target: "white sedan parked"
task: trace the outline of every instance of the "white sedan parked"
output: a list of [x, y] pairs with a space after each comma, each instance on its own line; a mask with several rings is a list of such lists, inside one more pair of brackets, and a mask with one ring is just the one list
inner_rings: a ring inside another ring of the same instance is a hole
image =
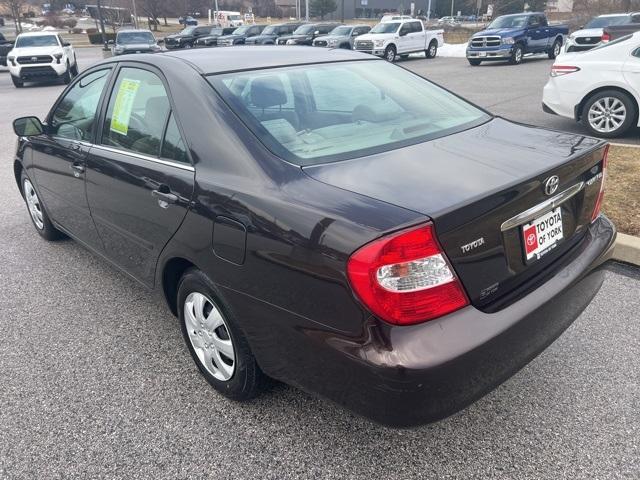
[[624, 37], [592, 50], [581, 53], [568, 53], [558, 56], [552, 68], [550, 79], [544, 88], [543, 97], [543, 108], [546, 112], [581, 121], [592, 135], [609, 138], [621, 136], [633, 126], [640, 125], [639, 115], [640, 95], [640, 31], [633, 35]]

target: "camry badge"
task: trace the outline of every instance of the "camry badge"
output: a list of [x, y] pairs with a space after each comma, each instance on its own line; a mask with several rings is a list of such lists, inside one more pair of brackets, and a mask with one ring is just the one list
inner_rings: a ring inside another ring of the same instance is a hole
[[546, 195], [551, 195], [556, 192], [557, 189], [559, 185], [559, 178], [557, 175], [553, 175], [546, 180], [544, 186], [544, 190]]

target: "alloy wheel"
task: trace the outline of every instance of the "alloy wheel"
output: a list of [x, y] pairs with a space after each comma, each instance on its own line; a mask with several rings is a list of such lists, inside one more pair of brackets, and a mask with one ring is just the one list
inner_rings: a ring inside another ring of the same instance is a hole
[[516, 63], [520, 63], [522, 60], [522, 49], [518, 47], [515, 53], [515, 61]]
[[236, 365], [235, 350], [228, 328], [222, 313], [215, 303], [203, 294], [198, 292], [192, 292], [187, 297], [184, 303], [184, 318], [190, 342], [199, 360], [206, 370], [215, 378], [221, 381], [228, 381], [234, 374]]
[[393, 48], [388, 48], [387, 51], [386, 56], [386, 60], [390, 62], [394, 62], [396, 54], [396, 53]]
[[617, 98], [613, 97], [602, 97], [592, 104], [588, 112], [588, 121], [591, 127], [596, 131], [602, 133], [610, 133], [619, 129], [625, 121], [627, 112], [624, 103]]
[[41, 204], [36, 192], [34, 188], [29, 179], [25, 179], [23, 185], [23, 189], [25, 197], [29, 212], [34, 223], [36, 227], [40, 230], [44, 230], [44, 225], [43, 214]]
[[554, 46], [554, 52], [553, 52], [555, 57], [559, 56], [561, 52], [561, 44], [558, 42], [556, 42]]
[[435, 56], [437, 52], [437, 48], [434, 43], [429, 48], [429, 53], [431, 58], [435, 57]]

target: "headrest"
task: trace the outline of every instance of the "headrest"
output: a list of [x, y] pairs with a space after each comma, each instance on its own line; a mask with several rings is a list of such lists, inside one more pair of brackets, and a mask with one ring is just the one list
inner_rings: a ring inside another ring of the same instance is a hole
[[283, 83], [279, 77], [275, 75], [270, 75], [268, 76], [262, 76], [253, 80], [251, 84], [251, 102], [255, 107], [262, 108], [266, 108], [276, 106], [280, 106], [287, 103], [287, 98]]

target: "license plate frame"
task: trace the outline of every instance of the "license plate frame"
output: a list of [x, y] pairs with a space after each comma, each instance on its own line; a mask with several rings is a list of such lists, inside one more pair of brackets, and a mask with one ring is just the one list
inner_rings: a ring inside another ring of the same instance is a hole
[[522, 248], [524, 259], [527, 264], [537, 261], [554, 249], [564, 240], [564, 234], [562, 210], [560, 206], [553, 209], [535, 218], [521, 227]]

